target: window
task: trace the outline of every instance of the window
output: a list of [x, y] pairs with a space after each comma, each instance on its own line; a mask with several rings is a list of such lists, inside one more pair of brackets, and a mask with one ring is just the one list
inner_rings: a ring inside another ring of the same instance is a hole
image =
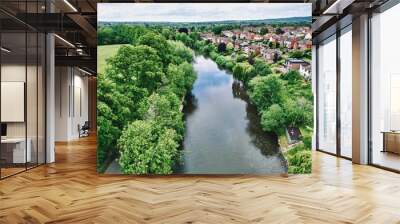
[[398, 24], [400, 20], [400, 4], [399, 4], [379, 14], [375, 14], [371, 19], [371, 73], [370, 122], [371, 120], [370, 131], [372, 146], [370, 156], [373, 164], [397, 170], [400, 170], [400, 105], [399, 101], [400, 91], [400, 69], [398, 60], [398, 56], [400, 51], [400, 45], [397, 44], [400, 31]]
[[[0, 45], [1, 49], [0, 66], [0, 82], [1, 98], [0, 96], [1, 127], [2, 137], [0, 147], [0, 178], [4, 178], [11, 175], [18, 173], [45, 163], [45, 60], [46, 56], [45, 49], [45, 35], [6, 14], [0, 12]], [[40, 1], [25, 3], [19, 1], [20, 13], [37, 13], [40, 8]], [[4, 6], [1, 2], [0, 6]]]
[[340, 107], [340, 154], [345, 157], [352, 158], [352, 30], [350, 25], [341, 31], [340, 42], [340, 51], [339, 49], [340, 55]]
[[318, 96], [318, 149], [332, 153], [336, 153], [336, 91], [336, 42], [336, 35], [334, 35], [321, 43], [318, 48]]

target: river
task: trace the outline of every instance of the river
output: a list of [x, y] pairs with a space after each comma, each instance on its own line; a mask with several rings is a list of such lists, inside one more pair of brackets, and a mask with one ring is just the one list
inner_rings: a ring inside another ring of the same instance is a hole
[[186, 104], [184, 108], [186, 131], [182, 148], [182, 155], [180, 163], [174, 169], [174, 173], [197, 174], [274, 174], [287, 172], [286, 162], [279, 149], [276, 135], [262, 131], [258, 114], [255, 107], [249, 103], [248, 97], [240, 82], [234, 79], [232, 75], [221, 69], [210, 59], [200, 56], [196, 56], [194, 66], [197, 73], [197, 79], [190, 94], [186, 97]]

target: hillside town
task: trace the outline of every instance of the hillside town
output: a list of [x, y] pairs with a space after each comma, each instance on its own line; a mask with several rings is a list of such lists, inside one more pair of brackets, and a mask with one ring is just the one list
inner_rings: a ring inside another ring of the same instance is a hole
[[286, 26], [282, 27], [264, 26], [260, 26], [256, 27], [252, 26], [246, 26], [239, 29], [227, 30], [223, 30], [219, 35], [212, 32], [203, 32], [199, 34], [202, 40], [213, 43], [217, 46], [222, 43], [228, 48], [233, 48], [233, 54], [237, 54], [241, 53], [249, 56], [257, 56], [262, 58], [267, 62], [275, 66], [276, 70], [283, 73], [289, 70], [296, 70], [300, 72], [306, 80], [311, 78], [311, 70], [310, 59], [302, 58], [289, 58], [290, 52], [299, 51], [310, 51], [312, 44], [312, 37], [310, 27], [302, 26]]

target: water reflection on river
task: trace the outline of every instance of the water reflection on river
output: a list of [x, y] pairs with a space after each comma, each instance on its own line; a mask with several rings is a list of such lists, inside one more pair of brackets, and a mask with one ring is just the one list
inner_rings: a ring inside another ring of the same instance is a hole
[[220, 69], [211, 59], [207, 59], [202, 56], [197, 56], [194, 67], [197, 72], [197, 79], [191, 93], [187, 98], [187, 103], [184, 109], [186, 126], [185, 138], [183, 143], [182, 160], [181, 164], [175, 167], [175, 173], [206, 174], [273, 173], [283, 173], [287, 172], [286, 162], [278, 147], [276, 136], [262, 131], [259, 122], [259, 117], [255, 108], [248, 103], [248, 98], [240, 83], [225, 71]]

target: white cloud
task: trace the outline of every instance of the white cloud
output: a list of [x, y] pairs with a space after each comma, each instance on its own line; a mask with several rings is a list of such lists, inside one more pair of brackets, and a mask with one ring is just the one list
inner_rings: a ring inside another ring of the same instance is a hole
[[110, 21], [133, 22], [137, 21], [144, 22], [197, 22], [210, 21], [233, 20], [245, 20], [268, 19], [307, 16], [311, 16], [311, 3], [98, 3], [98, 21]]

